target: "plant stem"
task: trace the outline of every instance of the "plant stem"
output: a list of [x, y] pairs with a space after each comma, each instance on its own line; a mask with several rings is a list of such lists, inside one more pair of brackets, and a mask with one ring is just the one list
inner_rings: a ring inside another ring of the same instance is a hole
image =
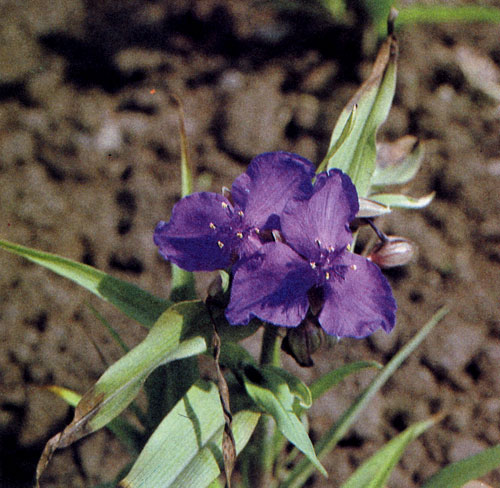
[[[249, 485], [254, 488], [269, 487], [275, 486], [272, 473], [275, 460], [274, 455], [275, 422], [269, 415], [262, 415], [252, 438], [252, 444], [249, 475]], [[266, 324], [264, 327], [264, 332], [262, 340], [260, 362], [261, 366], [267, 365], [280, 366], [280, 351], [281, 339], [280, 330], [278, 327]]]
[[281, 339], [280, 330], [278, 327], [266, 324], [264, 327], [264, 333], [261, 347], [260, 364], [264, 365], [268, 364], [279, 367], [280, 365], [280, 353]]

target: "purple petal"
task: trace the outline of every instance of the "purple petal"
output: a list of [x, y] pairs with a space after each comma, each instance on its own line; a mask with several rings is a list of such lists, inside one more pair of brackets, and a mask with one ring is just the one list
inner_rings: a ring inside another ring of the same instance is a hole
[[395, 323], [396, 304], [390, 286], [378, 267], [363, 257], [346, 251], [341, 258], [342, 264], [347, 266], [344, 277], [327, 281], [324, 287], [325, 302], [319, 316], [319, 321], [322, 327], [328, 334], [340, 337], [350, 337], [363, 338], [380, 328], [384, 329], [387, 333], [391, 331]]
[[234, 246], [227, 237], [222, 235], [221, 230], [228, 226], [231, 221], [231, 206], [228, 200], [221, 195], [213, 193], [203, 192], [193, 194], [182, 199], [174, 206], [171, 219], [168, 223], [162, 221], [158, 223], [154, 235], [154, 241], [163, 257], [188, 271], [208, 271], [226, 268], [231, 263], [231, 254]]
[[312, 193], [312, 185], [311, 181], [314, 176], [314, 166], [306, 159], [294, 154], [285, 152], [263, 153], [252, 160], [246, 172], [237, 178], [232, 185], [231, 194], [234, 202], [245, 211], [245, 221], [261, 229], [271, 228], [279, 224], [278, 218], [289, 200], [293, 198], [299, 199], [308, 198]]
[[307, 292], [315, 283], [315, 275], [309, 264], [305, 261], [286, 245], [278, 242], [266, 243], [259, 252], [246, 261], [237, 266], [233, 279], [230, 302], [226, 312], [227, 319], [232, 325], [247, 324], [254, 316], [275, 325], [291, 327], [299, 325], [306, 315], [308, 304]]
[[331, 170], [328, 174], [324, 173], [319, 174], [314, 187], [314, 193], [308, 201], [291, 201], [284, 210], [281, 220], [281, 228], [288, 244], [300, 254], [309, 259], [315, 261], [319, 258], [320, 248], [326, 249], [333, 248], [339, 249], [345, 247], [353, 239], [348, 226], [349, 222], [353, 220], [358, 210], [358, 197], [354, 186], [348, 176], [339, 170]]

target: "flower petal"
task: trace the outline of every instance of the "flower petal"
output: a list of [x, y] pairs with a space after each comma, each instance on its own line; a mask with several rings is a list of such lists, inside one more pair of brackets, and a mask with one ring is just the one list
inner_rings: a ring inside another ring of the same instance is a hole
[[320, 248], [326, 249], [331, 248], [341, 249], [350, 243], [352, 236], [348, 226], [355, 216], [359, 207], [357, 194], [354, 186], [348, 176], [339, 170], [331, 170], [328, 174], [322, 173], [318, 175], [314, 188], [314, 193], [310, 199], [305, 201], [291, 201], [285, 208], [281, 220], [282, 232], [288, 244], [300, 254], [312, 261], [319, 259]]
[[230, 224], [232, 207], [226, 198], [216, 193], [203, 192], [190, 195], [182, 199], [174, 206], [170, 222], [159, 222], [154, 232], [154, 241], [163, 257], [188, 271], [208, 271], [226, 268], [231, 263], [231, 256], [234, 246], [230, 237], [221, 231]]
[[389, 334], [395, 323], [396, 304], [390, 286], [378, 267], [363, 257], [346, 251], [340, 259], [343, 265], [347, 266], [342, 278], [328, 280], [324, 286], [325, 302], [318, 318], [322, 327], [328, 334], [340, 337], [348, 337], [363, 338], [381, 327]]
[[260, 251], [247, 260], [240, 263], [236, 268], [232, 285], [230, 302], [226, 312], [227, 319], [233, 325], [246, 324], [254, 317], [279, 326], [293, 327], [299, 325], [306, 315], [308, 304], [307, 291], [314, 285], [315, 275], [309, 264], [305, 261], [286, 245], [278, 242], [264, 244]]
[[245, 211], [245, 221], [261, 229], [276, 228], [279, 222], [279, 217], [287, 202], [292, 198], [302, 199], [307, 198], [312, 194], [312, 185], [311, 181], [314, 176], [314, 167], [310, 161], [295, 154], [284, 152], [263, 153], [253, 159], [246, 172], [238, 177], [233, 183], [231, 190], [233, 201]]

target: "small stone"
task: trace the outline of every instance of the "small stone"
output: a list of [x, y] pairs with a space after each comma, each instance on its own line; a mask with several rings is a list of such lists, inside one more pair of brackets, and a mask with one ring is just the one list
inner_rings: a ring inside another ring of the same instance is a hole
[[338, 65], [333, 61], [328, 61], [312, 69], [302, 82], [301, 86], [301, 90], [310, 93], [315, 93], [323, 91], [326, 89], [338, 72]]
[[459, 461], [467, 457], [477, 454], [489, 446], [475, 438], [466, 436], [460, 436], [455, 439], [450, 448], [448, 452], [448, 458], [450, 463]]

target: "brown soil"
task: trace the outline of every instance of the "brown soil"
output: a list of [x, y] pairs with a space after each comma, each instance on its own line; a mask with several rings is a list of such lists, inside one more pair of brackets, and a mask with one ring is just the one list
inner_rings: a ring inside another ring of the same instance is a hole
[[[154, 1], [33, 0], [29, 2], [2, 2], [0, 35], [0, 236], [6, 239], [88, 263], [166, 297], [168, 293], [168, 265], [159, 258], [151, 237], [156, 221], [166, 219], [179, 194], [177, 114], [168, 93], [176, 93], [185, 104], [187, 130], [200, 190], [229, 186], [253, 156], [263, 151], [290, 150], [317, 162], [324, 153], [332, 127], [343, 105], [366, 75], [374, 56], [360, 29], [302, 17], [285, 19], [268, 10], [228, 0]], [[339, 486], [362, 460], [408, 425], [438, 412], [448, 412], [446, 419], [411, 445], [390, 480], [389, 487], [416, 487], [441, 466], [500, 442], [500, 322], [498, 313], [500, 273], [500, 144], [499, 77], [500, 66], [499, 27], [495, 25], [449, 25], [407, 28], [400, 33], [400, 69], [395, 105], [380, 135], [385, 140], [413, 133], [427, 143], [425, 164], [409, 190], [417, 196], [436, 190], [436, 199], [426, 210], [395, 213], [380, 223], [386, 232], [405, 236], [418, 243], [419, 257], [413, 264], [387, 273], [399, 302], [398, 323], [392, 334], [378, 333], [363, 341], [348, 340], [315, 356], [316, 366], [300, 373], [307, 382], [333, 367], [358, 359], [386, 361], [419, 330], [440, 305], [446, 304], [453, 310], [387, 384], [342, 443], [323, 463], [331, 474], [329, 483], [316, 476], [314, 486]], [[35, 463], [46, 440], [69, 421], [71, 413], [64, 403], [38, 387], [56, 383], [84, 393], [107, 367], [93, 344], [97, 343], [109, 364], [121, 354], [86, 305], [88, 301], [100, 310], [132, 346], [144, 335], [140, 328], [72, 284], [40, 268], [0, 252], [0, 487], [31, 487]], [[104, 430], [55, 455], [44, 479], [43, 487], [88, 486], [110, 479], [127, 463], [127, 452]], [[368, 371], [348, 381], [312, 408], [312, 431], [317, 439], [374, 375]], [[484, 478], [493, 485], [500, 486], [500, 471]], [[484, 62], [479, 78], [469, 72]]]

